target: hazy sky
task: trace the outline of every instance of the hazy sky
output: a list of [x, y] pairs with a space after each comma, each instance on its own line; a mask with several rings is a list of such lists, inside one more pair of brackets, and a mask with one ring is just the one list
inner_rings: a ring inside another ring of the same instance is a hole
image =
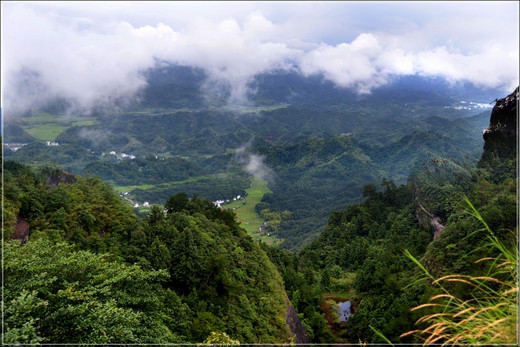
[[297, 68], [304, 75], [319, 73], [340, 86], [366, 93], [386, 83], [392, 75], [442, 76], [451, 82], [470, 82], [482, 86], [501, 88], [508, 92], [519, 83], [519, 5], [518, 1], [408, 2], [161, 2], [8, 2], [2, 1], [2, 104], [5, 109], [22, 109], [36, 104], [46, 97], [59, 95], [68, 97], [84, 108], [125, 95], [130, 95], [146, 84], [140, 72], [153, 66], [156, 59], [203, 68], [211, 80], [231, 84], [234, 98], [239, 99], [245, 95], [247, 84], [255, 74], [277, 69]]

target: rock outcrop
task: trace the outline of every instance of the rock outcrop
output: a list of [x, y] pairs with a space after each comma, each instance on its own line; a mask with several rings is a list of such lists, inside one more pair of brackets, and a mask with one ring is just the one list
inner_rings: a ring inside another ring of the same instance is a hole
[[8, 240], [19, 240], [21, 245], [24, 245], [27, 241], [29, 237], [30, 227], [29, 228], [29, 223], [23, 218], [19, 216], [17, 216], [17, 222], [14, 228], [14, 229], [13, 233], [9, 236]]
[[300, 320], [294, 308], [288, 298], [286, 298], [286, 323], [290, 330], [293, 335], [293, 340], [292, 342], [299, 345], [304, 344], [309, 344], [309, 339], [307, 333]]
[[483, 131], [483, 135], [485, 142], [483, 154], [478, 166], [486, 166], [495, 165], [497, 161], [502, 161], [516, 158], [517, 154], [517, 146], [518, 130], [517, 125], [519, 94], [518, 86], [515, 91], [506, 97], [501, 99], [497, 99], [491, 114], [490, 123], [489, 127]]
[[49, 175], [45, 180], [45, 183], [51, 187], [49, 188], [56, 188], [61, 183], [69, 184], [73, 184], [77, 181], [74, 175], [65, 171], [61, 171], [61, 172]]
[[426, 209], [419, 201], [419, 192], [416, 186], [415, 188], [414, 201], [415, 215], [419, 223], [422, 227], [426, 228], [429, 223], [434, 229], [434, 239], [437, 239], [445, 229], [445, 226], [441, 224], [441, 219], [428, 211]]

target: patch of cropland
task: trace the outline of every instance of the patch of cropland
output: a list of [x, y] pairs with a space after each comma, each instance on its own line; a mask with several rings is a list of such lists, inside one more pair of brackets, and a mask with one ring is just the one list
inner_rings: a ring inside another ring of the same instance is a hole
[[224, 208], [233, 210], [237, 215], [237, 219], [243, 228], [256, 239], [271, 245], [279, 241], [276, 237], [267, 231], [266, 224], [267, 226], [266, 219], [257, 211], [256, 207], [261, 201], [265, 194], [272, 192], [268, 187], [268, 183], [265, 179], [255, 178], [251, 181], [251, 186], [245, 191], [246, 193], [244, 200], [223, 205]]
[[[35, 139], [43, 141], [55, 141], [57, 136], [70, 127], [89, 126], [96, 124], [96, 119], [93, 117], [88, 117], [79, 115], [75, 116], [67, 116], [56, 114], [52, 114], [45, 112], [39, 112], [36, 114], [18, 118], [17, 119], [13, 126], [17, 126], [23, 129], [24, 131]], [[9, 136], [13, 136], [15, 134], [9, 134]], [[19, 137], [15, 140], [21, 140]]]

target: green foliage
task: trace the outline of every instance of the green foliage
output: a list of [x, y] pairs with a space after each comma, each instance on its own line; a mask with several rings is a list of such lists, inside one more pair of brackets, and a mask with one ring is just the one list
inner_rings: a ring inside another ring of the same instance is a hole
[[188, 197], [187, 197], [186, 193], [178, 193], [180, 194], [170, 196], [170, 197], [166, 202], [164, 206], [168, 213], [179, 212], [180, 212], [185, 209], [189, 201]]
[[[143, 95], [146, 106], [140, 103], [133, 104], [128, 111], [120, 114], [99, 116], [91, 126], [76, 123], [58, 136], [59, 147], [51, 147], [40, 144], [29, 145], [10, 155], [16, 160], [28, 163], [55, 163], [75, 173], [98, 176], [119, 185], [142, 185], [131, 192], [131, 199], [161, 204], [172, 195], [184, 192], [189, 196], [196, 194], [212, 200], [225, 199], [244, 193], [250, 183], [233, 154], [227, 151], [251, 144], [252, 151], [267, 155], [266, 162], [276, 175], [268, 184], [273, 193], [266, 195], [257, 210], [268, 209], [272, 212], [291, 211], [292, 217], [280, 222], [276, 232], [285, 241], [282, 246], [296, 251], [318, 236], [331, 212], [361, 201], [363, 185], [388, 177], [397, 183], [405, 183], [411, 169], [433, 158], [446, 157], [461, 159], [465, 156], [475, 159], [482, 144], [481, 129], [489, 118], [484, 114], [468, 117], [467, 111], [457, 111], [440, 106], [453, 103], [444, 90], [438, 90], [434, 93], [407, 89], [403, 91], [387, 90], [361, 101], [354, 95], [340, 93], [330, 85], [313, 79], [301, 81], [305, 87], [295, 82], [297, 76], [286, 76], [271, 81], [272, 76], [261, 80], [277, 90], [280, 95], [250, 95], [263, 107], [252, 108], [255, 112], [236, 116], [235, 110], [223, 107], [220, 97], [212, 106], [200, 104], [199, 75], [192, 80], [183, 75], [183, 84], [176, 80], [165, 81], [167, 75], [155, 76], [162, 84], [151, 84]], [[277, 98], [292, 89], [301, 91], [306, 98], [291, 97], [292, 106]], [[118, 161], [109, 151], [136, 155], [137, 159]], [[154, 185], [149, 189], [142, 189], [144, 183]], [[402, 104], [395, 102], [396, 96]]]
[[[276, 343], [288, 341], [284, 318], [286, 297], [290, 298], [312, 342], [417, 342], [414, 337], [399, 335], [412, 329], [419, 314], [409, 309], [426, 301], [439, 290], [415, 279], [416, 271], [402, 249], [421, 262], [430, 275], [439, 277], [455, 272], [479, 278], [489, 270], [477, 259], [500, 256], [500, 250], [488, 244], [487, 232], [461, 207], [462, 196], [468, 196], [495, 234], [493, 240], [505, 245], [516, 242], [510, 236], [516, 222], [516, 161], [487, 155], [475, 171], [473, 163], [481, 153], [481, 129], [487, 124], [487, 113], [461, 119], [469, 114], [443, 108], [449, 100], [446, 93], [435, 91], [384, 89], [364, 100], [319, 81], [300, 81], [294, 76], [284, 76], [288, 81], [262, 76], [262, 83], [274, 83], [276, 93], [259, 91], [255, 98], [262, 105], [280, 104], [284, 95], [297, 93], [291, 106], [260, 108], [240, 117], [224, 108], [218, 96], [211, 107], [200, 106], [199, 79], [183, 76], [187, 86], [162, 81], [165, 75], [159, 72], [143, 95], [144, 103], [121, 115], [98, 117], [96, 124], [72, 123], [58, 136], [59, 148], [33, 143], [5, 156], [31, 164], [60, 164], [74, 172], [87, 172], [124, 185], [141, 185], [130, 193], [139, 201], [166, 202], [165, 209], [154, 204], [142, 221], [99, 179], [79, 178], [75, 184], [61, 184], [51, 189], [46, 179], [53, 169], [34, 173], [23, 165], [7, 161], [5, 167], [4, 237], [10, 237], [19, 216], [29, 222], [32, 231], [26, 247], [9, 246], [8, 275], [17, 280], [6, 291], [6, 340], [17, 343], [64, 341], [70, 332], [81, 342], [199, 342], [214, 339], [216, 343]], [[197, 193], [214, 200], [243, 194], [251, 182], [232, 153], [247, 142], [253, 152], [263, 155], [274, 174], [256, 212], [263, 212], [269, 227], [286, 240], [282, 247], [300, 251], [296, 253], [254, 242], [237, 224], [233, 213], [216, 208], [210, 201], [198, 198]], [[330, 326], [321, 309], [326, 292], [338, 290], [350, 296], [354, 313], [344, 327]], [[426, 214], [435, 215], [446, 228], [435, 240]], [[113, 150], [136, 155], [139, 159], [124, 161], [99, 153]], [[466, 288], [459, 283], [453, 286], [453, 294], [470, 300]], [[19, 128], [20, 138], [32, 139]], [[429, 213], [417, 211], [420, 203]]]
[[185, 159], [179, 157], [165, 158], [159, 158], [152, 156], [148, 156], [144, 158], [127, 159], [115, 163], [98, 161], [88, 164], [81, 172], [86, 175], [98, 176], [104, 180], [111, 180], [120, 185], [129, 185], [152, 184], [174, 181], [181, 181], [191, 177], [201, 175], [201, 168], [197, 165]]
[[60, 183], [52, 189], [48, 184], [50, 176], [59, 177], [60, 171], [46, 168], [35, 174], [24, 165], [8, 162], [6, 166], [6, 200], [12, 214], [27, 217], [31, 230], [28, 243], [20, 248], [18, 242], [9, 242], [6, 257], [5, 275], [8, 280], [5, 299], [9, 304], [7, 338], [14, 342], [140, 343], [201, 342], [213, 331], [224, 332], [234, 340], [257, 343], [286, 341], [288, 337], [285, 321], [285, 293], [280, 275], [263, 250], [238, 225], [234, 213], [217, 208], [211, 201], [181, 194], [170, 197], [165, 209], [154, 204], [145, 219], [140, 223], [125, 203], [101, 179], [76, 177], [74, 183]]
[[[445, 274], [452, 273], [472, 274], [483, 270], [473, 262], [484, 257], [497, 255], [496, 250], [487, 245], [486, 232], [480, 228], [478, 221], [465, 212], [462, 197], [456, 211], [449, 216], [445, 230], [437, 240], [428, 247], [425, 258], [423, 262], [434, 276], [441, 277]], [[491, 229], [495, 231], [497, 237], [504, 242], [513, 243], [510, 230], [515, 230], [517, 205], [516, 194], [516, 182], [508, 179], [498, 184], [494, 184], [484, 180], [478, 181], [467, 193], [467, 198], [472, 201], [475, 207], [486, 221]]]
[[126, 265], [111, 259], [106, 255], [96, 255], [87, 251], [75, 251], [73, 247], [63, 242], [57, 243], [42, 238], [28, 242], [23, 248], [17, 242], [8, 242], [4, 244], [5, 260], [4, 268], [5, 284], [4, 292], [6, 332], [5, 339], [11, 343], [32, 343], [36, 342], [67, 343], [121, 343], [161, 341], [165, 343], [179, 340], [167, 327], [163, 321], [163, 309], [165, 304], [161, 296], [162, 289], [159, 283], [167, 278], [166, 272], [144, 271], [137, 266]]
[[[389, 180], [383, 180], [381, 193], [373, 184], [364, 187], [365, 201], [341, 211], [333, 212], [326, 227], [318, 239], [314, 241], [300, 251], [295, 272], [301, 275], [301, 281], [294, 280], [298, 277], [292, 274], [295, 261], [283, 256], [280, 251], [268, 253], [284, 277], [287, 290], [294, 296], [295, 306], [309, 330], [313, 342], [323, 341], [332, 342], [339, 337], [330, 336], [325, 339], [317, 317], [322, 314], [318, 309], [321, 301], [319, 294], [332, 289], [333, 283], [343, 282], [348, 284], [343, 290], [350, 293], [355, 304], [354, 314], [349, 318], [346, 326], [348, 339], [352, 341], [387, 342], [399, 343], [417, 341], [412, 337], [398, 333], [413, 329], [413, 324], [419, 317], [418, 312], [410, 312], [410, 308], [425, 302], [431, 295], [433, 288], [415, 281], [415, 273], [403, 251], [407, 247], [410, 256], [420, 257], [424, 255], [426, 269], [442, 275], [456, 269], [465, 274], [484, 275], [486, 269], [474, 261], [481, 258], [496, 255], [496, 251], [486, 245], [488, 241], [484, 232], [477, 231], [475, 219], [465, 213], [462, 195], [467, 194], [479, 204], [482, 218], [488, 217], [495, 230], [514, 229], [516, 215], [515, 184], [512, 180], [506, 180], [498, 184], [492, 184], [482, 178], [487, 174], [453, 162], [454, 166], [448, 167], [446, 162], [438, 162], [439, 171], [433, 170], [414, 176], [409, 186], [397, 186]], [[433, 232], [430, 228], [419, 225], [416, 214], [418, 199], [436, 215], [441, 216], [447, 228], [433, 241]], [[494, 236], [507, 244], [515, 244], [507, 231], [500, 231]], [[457, 294], [465, 293], [461, 286], [453, 286]], [[347, 273], [352, 273], [351, 280], [346, 281]]]
[[[468, 179], [465, 164], [459, 164], [453, 160], [448, 161], [437, 158], [444, 156], [449, 156], [462, 160], [468, 153], [453, 145], [452, 140], [433, 132], [421, 132], [417, 131], [386, 147], [373, 147], [361, 144], [358, 139], [347, 136], [339, 136], [323, 138], [313, 137], [293, 145], [270, 147], [258, 145], [257, 151], [266, 157], [266, 163], [276, 174], [276, 178], [269, 186], [273, 193], [265, 195], [258, 209], [278, 213], [288, 209], [292, 216], [276, 224], [279, 235], [284, 241], [281, 246], [295, 250], [299, 249], [316, 237], [326, 223], [330, 211], [335, 211], [360, 202], [362, 196], [367, 197], [377, 195], [377, 189], [372, 182], [381, 181], [384, 176], [398, 183], [405, 183], [411, 171], [416, 172], [421, 165], [431, 160], [450, 164], [450, 176], [454, 172], [460, 175], [456, 184]], [[446, 187], [442, 193], [455, 199], [452, 191]]]
[[[426, 327], [403, 334], [403, 336], [413, 334], [424, 336], [425, 344], [440, 342], [444, 344], [479, 344], [498, 343], [507, 345], [516, 343], [518, 336], [518, 259], [518, 249], [516, 244], [512, 247], [497, 238], [484, 219], [470, 201], [466, 199], [472, 215], [484, 225], [487, 235], [489, 246], [495, 248], [500, 254], [495, 258], [486, 257], [478, 260], [477, 263], [488, 261], [489, 267], [486, 273], [479, 276], [452, 274], [435, 279], [418, 260], [407, 252], [407, 256], [419, 266], [428, 279], [433, 280], [432, 284], [441, 289], [441, 293], [430, 298], [428, 303], [416, 307], [412, 310], [430, 308], [428, 312], [415, 323]], [[463, 287], [464, 291], [460, 292], [458, 287]]]
[[[281, 278], [265, 254], [251, 238], [238, 226], [233, 213], [219, 209], [209, 201], [194, 197], [188, 200], [185, 194], [170, 197], [167, 203], [167, 215], [154, 206], [141, 229], [142, 233], [133, 233], [130, 242], [133, 246], [127, 257], [135, 261], [143, 257], [154, 267], [168, 270], [170, 277], [167, 286], [181, 296], [182, 300], [189, 305], [192, 315], [188, 341], [203, 341], [211, 331], [225, 332], [234, 339], [246, 342], [273, 342], [283, 340], [286, 335], [283, 317], [285, 313], [284, 293]], [[255, 287], [249, 284], [256, 283]]]
[[226, 333], [212, 331], [206, 340], [205, 339], [201, 345], [206, 344], [217, 346], [239, 345], [240, 343], [238, 340], [234, 340], [229, 337]]
[[42, 309], [47, 303], [41, 299], [37, 298], [38, 292], [35, 291], [30, 293], [24, 289], [18, 296], [6, 305], [4, 313], [5, 320], [4, 322], [6, 329], [5, 328], [4, 342], [10, 344], [22, 343], [37, 344], [45, 340], [44, 338], [40, 336], [37, 325], [38, 319], [38, 311]]
[[30, 143], [15, 152], [6, 153], [8, 159], [22, 163], [29, 164], [33, 166], [52, 165], [59, 165], [68, 171], [75, 172], [79, 172], [87, 164], [97, 159], [97, 156], [89, 151], [87, 147], [81, 146], [77, 144], [65, 144], [58, 146], [47, 146], [46, 144], [39, 142], [33, 142], [35, 143]]
[[250, 186], [250, 180], [246, 177], [242, 175], [211, 175], [207, 176], [199, 176], [185, 181], [164, 183], [157, 185], [149, 189], [135, 189], [131, 192], [133, 197], [139, 201], [148, 201], [152, 203], [161, 203], [167, 200], [170, 196], [182, 193], [192, 196], [199, 194], [204, 194], [204, 197], [214, 201], [219, 199], [230, 198], [239, 195], [245, 195], [245, 190]]
[[[60, 183], [56, 188], [50, 188], [46, 180], [50, 177], [49, 169], [43, 168], [39, 173], [34, 174], [25, 166], [11, 162], [6, 162], [5, 171], [5, 200], [11, 215], [22, 217], [29, 222], [32, 236], [44, 235], [48, 230], [53, 230], [66, 239], [97, 251], [111, 251], [115, 253], [119, 252], [118, 240], [123, 237], [137, 226], [137, 219], [132, 215], [131, 208], [120, 199], [107, 184], [96, 178], [86, 178], [78, 177], [74, 184]], [[8, 229], [7, 236], [12, 232]]]
[[[494, 171], [484, 168], [475, 169], [469, 164], [443, 160], [434, 160], [425, 165], [423, 172], [415, 171], [408, 186], [398, 186], [387, 180], [382, 181], [382, 193], [373, 185], [367, 185], [363, 190], [366, 201], [338, 212], [333, 212], [326, 227], [319, 238], [302, 249], [299, 255], [299, 270], [304, 277], [305, 285], [299, 284], [293, 289], [298, 303], [297, 309], [304, 320], [318, 305], [300, 300], [300, 290], [320, 279], [321, 291], [327, 290], [328, 277], [331, 277], [330, 285], [337, 281], [332, 275], [345, 276], [342, 280], [350, 285], [342, 289], [351, 293], [355, 308], [346, 325], [348, 340], [385, 343], [419, 342], [415, 337], [397, 333], [413, 330], [413, 323], [420, 318], [419, 312], [410, 309], [428, 301], [430, 297], [440, 294], [432, 285], [417, 281], [417, 273], [410, 266], [409, 259], [403, 255], [403, 248], [409, 249], [408, 255], [412, 260], [421, 257], [422, 268], [434, 279], [440, 277], [450, 282], [452, 277], [446, 275], [457, 272], [462, 274], [449, 283], [450, 294], [461, 301], [452, 300], [450, 305], [481, 303], [480, 298], [487, 297], [465, 288], [464, 280], [499, 294], [498, 282], [486, 279], [493, 273], [499, 276], [498, 281], [506, 280], [502, 271], [490, 271], [479, 259], [501, 257], [499, 250], [515, 246], [514, 232], [516, 221], [516, 183], [514, 170], [500, 175], [510, 178], [494, 183], [489, 181]], [[515, 319], [509, 308], [517, 305], [509, 303], [498, 309], [496, 317], [492, 318], [494, 308], [478, 323], [487, 324], [497, 321], [497, 329], [503, 323], [510, 326]], [[440, 217], [445, 228], [434, 241], [428, 219], [417, 220], [420, 202], [434, 215]], [[486, 220], [487, 231], [478, 227], [478, 220], [466, 212], [464, 205], [464, 195], [474, 202], [473, 212], [479, 210], [479, 220]], [[443, 321], [443, 316], [434, 315], [437, 311], [429, 310], [431, 322]], [[496, 332], [494, 336], [482, 334], [479, 341], [498, 341]], [[513, 260], [506, 258], [493, 264], [514, 264]], [[490, 246], [489, 229], [495, 230], [492, 236], [494, 246]], [[345, 281], [348, 272], [353, 274], [353, 281]], [[439, 300], [449, 303], [450, 298], [438, 296]], [[505, 329], [502, 335], [513, 336], [510, 330]], [[505, 286], [502, 291], [510, 289], [509, 295], [514, 294], [511, 287]], [[483, 331], [477, 323], [472, 329]], [[476, 315], [478, 309], [465, 311]], [[463, 338], [459, 341], [478, 341]], [[279, 265], [280, 271], [289, 272]]]

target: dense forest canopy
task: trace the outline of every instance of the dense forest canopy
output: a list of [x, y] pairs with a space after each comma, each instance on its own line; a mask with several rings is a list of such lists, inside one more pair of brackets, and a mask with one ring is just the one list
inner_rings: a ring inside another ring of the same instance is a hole
[[24, 342], [123, 343], [139, 342], [144, 343], [201, 342], [212, 332], [224, 332], [243, 342], [265, 342], [288, 341], [289, 334], [285, 325], [285, 294], [281, 277], [258, 244], [239, 227], [232, 212], [223, 211], [208, 201], [196, 197], [189, 199], [183, 194], [172, 196], [165, 204], [167, 209], [154, 205], [145, 220], [138, 220], [127, 205], [117, 196], [107, 184], [96, 178], [75, 177], [75, 183], [61, 183], [56, 187], [51, 186], [43, 179], [46, 173], [33, 171], [20, 164], [9, 161], [5, 162], [6, 239], [14, 239], [13, 232], [23, 219], [30, 225], [30, 239], [22, 248], [18, 239], [6, 243], [4, 272], [5, 284], [4, 299], [8, 303], [5, 341], [12, 343]]

